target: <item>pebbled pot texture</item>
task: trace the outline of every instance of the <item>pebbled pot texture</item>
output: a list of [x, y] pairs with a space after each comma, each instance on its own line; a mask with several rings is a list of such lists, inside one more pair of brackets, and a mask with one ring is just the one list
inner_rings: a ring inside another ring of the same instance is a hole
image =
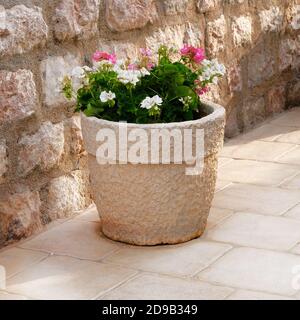
[[[198, 120], [177, 123], [140, 125], [136, 124], [127, 124], [127, 131], [129, 135], [132, 129], [144, 129], [150, 138], [152, 129], [180, 130], [183, 138], [185, 129], [192, 129], [193, 135], [193, 148], [195, 148], [196, 141], [195, 136], [196, 129], [203, 129], [204, 136], [203, 171], [197, 175], [186, 175], [186, 168], [190, 165], [185, 162], [179, 164], [173, 163], [163, 164], [161, 160], [154, 164], [149, 164], [145, 160], [138, 164], [123, 161], [118, 151], [115, 155], [116, 164], [99, 164], [97, 150], [101, 144], [96, 138], [100, 129], [107, 129], [115, 133], [118, 141], [119, 129], [119, 123], [99, 119], [81, 114], [82, 129], [85, 146], [89, 156], [89, 166], [92, 192], [102, 223], [102, 231], [108, 238], [131, 244], [142, 245], [174, 244], [188, 241], [201, 236], [205, 229], [215, 189], [218, 163], [218, 153], [223, 144], [225, 120], [225, 111], [223, 107], [206, 101], [204, 107], [208, 115]], [[129, 149], [132, 145], [128, 141], [122, 148]], [[175, 141], [171, 140], [171, 155]], [[160, 143], [159, 147], [161, 152], [163, 147]], [[117, 141], [117, 150], [119, 150], [119, 145]], [[149, 147], [149, 158], [151, 152]]]

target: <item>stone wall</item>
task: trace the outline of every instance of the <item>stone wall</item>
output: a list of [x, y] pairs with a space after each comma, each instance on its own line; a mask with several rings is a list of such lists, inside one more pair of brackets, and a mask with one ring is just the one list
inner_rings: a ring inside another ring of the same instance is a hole
[[133, 58], [137, 53], [139, 47], [157, 48], [160, 43], [182, 47], [184, 42], [205, 47], [209, 58], [216, 57], [228, 67], [228, 76], [208, 94], [208, 98], [220, 103], [227, 108], [227, 136], [232, 136], [253, 126], [267, 117], [282, 110], [289, 105], [300, 104], [299, 66], [300, 62], [300, 0], [50, 0], [0, 0], [0, 246], [27, 236], [39, 230], [50, 221], [68, 216], [90, 204], [88, 176], [78, 116], [72, 114], [73, 104], [67, 102], [59, 93], [57, 79], [71, 70], [74, 65], [89, 64], [91, 55], [96, 49], [113, 50], [120, 55]]

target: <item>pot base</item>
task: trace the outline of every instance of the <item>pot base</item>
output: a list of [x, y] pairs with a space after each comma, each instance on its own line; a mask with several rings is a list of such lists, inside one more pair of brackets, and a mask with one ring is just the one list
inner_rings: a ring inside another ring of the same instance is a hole
[[171, 238], [167, 239], [166, 237], [162, 237], [157, 235], [157, 238], [149, 238], [149, 234], [147, 232], [143, 235], [138, 236], [135, 234], [129, 234], [123, 230], [124, 231], [116, 230], [114, 226], [112, 231], [110, 227], [102, 224], [102, 232], [105, 236], [111, 240], [138, 246], [145, 246], [168, 245], [174, 245], [187, 242], [202, 236], [204, 232], [206, 227], [206, 222], [199, 230], [189, 234], [176, 237], [175, 235]]

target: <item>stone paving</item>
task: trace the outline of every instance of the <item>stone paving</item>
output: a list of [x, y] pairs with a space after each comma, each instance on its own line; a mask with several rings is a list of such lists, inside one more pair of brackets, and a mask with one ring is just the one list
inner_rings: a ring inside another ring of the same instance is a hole
[[221, 154], [217, 187], [206, 233], [202, 238], [183, 244], [173, 246], [135, 247], [111, 241], [102, 236], [96, 209], [92, 207], [73, 218], [55, 222], [42, 233], [0, 251], [0, 264], [6, 268], [7, 278], [5, 290], [0, 291], [0, 299], [225, 299], [229, 300], [244, 299], [262, 300], [267, 299], [300, 299], [300, 225], [300, 108], [296, 108], [269, 120], [261, 126], [226, 143]]

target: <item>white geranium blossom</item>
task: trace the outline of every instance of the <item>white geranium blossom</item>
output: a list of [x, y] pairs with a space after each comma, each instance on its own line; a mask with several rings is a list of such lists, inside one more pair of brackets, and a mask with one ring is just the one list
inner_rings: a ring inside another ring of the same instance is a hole
[[81, 79], [85, 77], [85, 71], [83, 67], [78, 66], [76, 67], [72, 70], [71, 75], [72, 77]]
[[163, 102], [163, 100], [157, 95], [151, 98], [147, 96], [141, 103], [140, 107], [148, 110], [154, 107], [161, 106], [161, 105]]
[[142, 68], [140, 71], [142, 77], [149, 75], [150, 75], [150, 73], [146, 68]]
[[105, 103], [109, 101], [114, 100], [116, 97], [115, 93], [111, 92], [112, 91], [106, 92], [108, 91], [103, 91], [102, 93], [101, 91], [100, 98], [101, 102]]
[[140, 78], [140, 74], [138, 71], [134, 70], [123, 70], [121, 69], [117, 72], [119, 81], [124, 84], [133, 84], [134, 86], [139, 82]]
[[204, 70], [200, 77], [198, 78], [202, 81], [205, 81], [212, 80], [213, 83], [216, 84], [218, 83], [218, 77], [222, 77], [226, 73], [226, 69], [224, 65], [219, 63], [216, 59], [210, 60], [205, 59], [202, 63]]

